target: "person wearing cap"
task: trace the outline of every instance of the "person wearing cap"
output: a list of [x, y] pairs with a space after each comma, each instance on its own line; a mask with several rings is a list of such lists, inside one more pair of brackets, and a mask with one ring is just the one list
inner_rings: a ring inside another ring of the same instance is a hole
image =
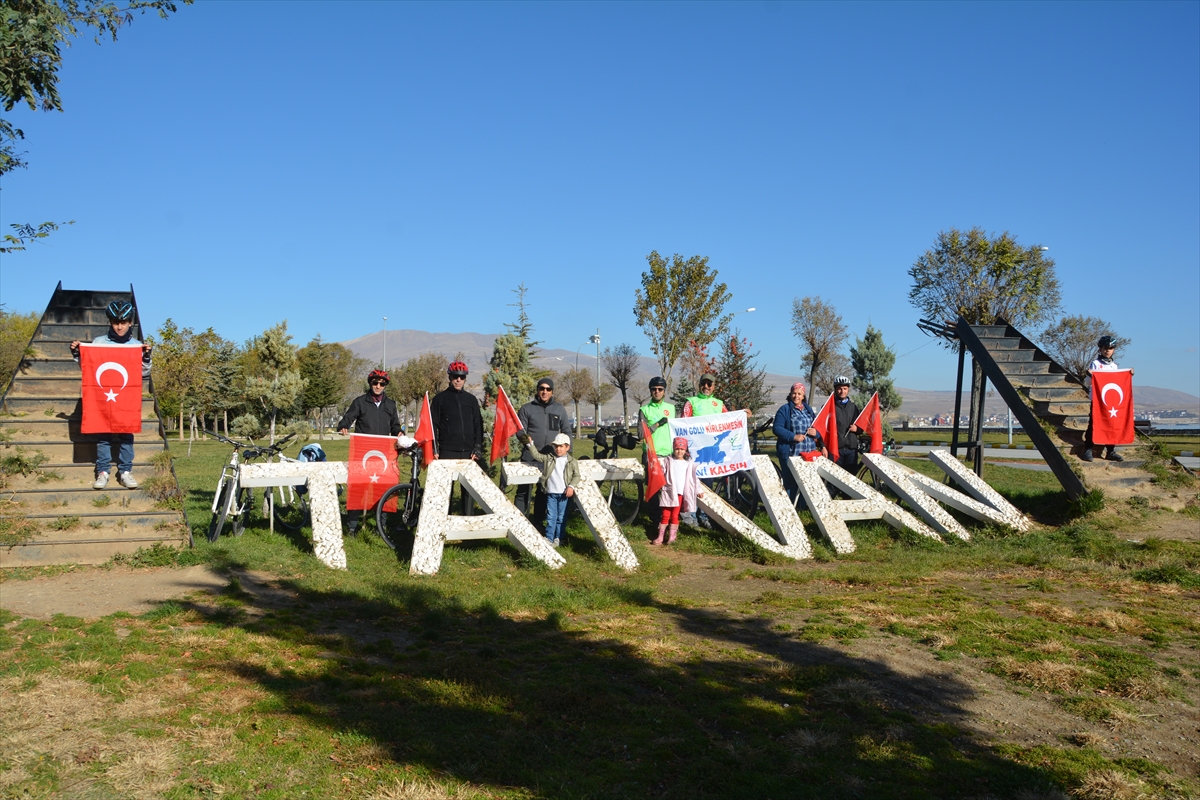
[[[1113, 358], [1115, 351], [1115, 342], [1113, 337], [1106, 335], [1099, 338], [1097, 358], [1090, 363], [1089, 372], [1100, 371], [1114, 371], [1120, 369]], [[1090, 462], [1094, 460], [1093, 425], [1089, 414], [1089, 422], [1085, 434], [1085, 448], [1081, 456], [1082, 460]], [[1107, 445], [1104, 459], [1119, 462], [1125, 460], [1116, 450], [1115, 446]], [[1089, 395], [1091, 387], [1089, 378]], [[1134, 371], [1130, 369], [1130, 376]]]
[[819, 436], [813, 425], [816, 415], [806, 400], [806, 386], [801, 382], [796, 382], [792, 386], [788, 396], [788, 401], [777, 410], [773, 424], [773, 432], [777, 438], [777, 453], [785, 487], [790, 500], [795, 504], [799, 489], [795, 479], [788, 465], [788, 459], [795, 455], [816, 453], [819, 446]]
[[[431, 400], [430, 409], [434, 430], [435, 458], [444, 459], [478, 460], [482, 454], [484, 437], [482, 414], [478, 398], [465, 390], [468, 367], [464, 362], [457, 360], [448, 365], [449, 386]], [[461, 490], [463, 514], [470, 515], [474, 504], [468, 492]]]
[[[128, 489], [136, 489], [139, 485], [132, 473], [134, 457], [134, 433], [102, 433], [96, 435], [96, 457], [93, 489], [104, 490], [109, 482], [109, 473], [113, 465], [112, 453], [115, 445], [117, 456], [118, 483]], [[133, 338], [135, 308], [130, 302], [113, 301], [105, 308], [110, 328], [106, 333], [92, 340], [92, 344], [131, 347], [140, 347], [142, 351], [142, 376], [144, 381], [151, 376], [152, 345]], [[80, 363], [80, 340], [74, 340], [68, 345], [74, 362]]]
[[560, 547], [565, 537], [566, 512], [571, 497], [575, 494], [574, 486], [581, 480], [577, 459], [570, 455], [571, 439], [566, 433], [558, 433], [551, 442], [552, 453], [546, 454], [537, 451], [531, 438], [525, 445], [525, 451], [542, 464], [542, 476], [538, 482], [539, 491], [546, 496], [547, 507], [544, 528], [545, 538], [555, 547]]
[[[553, 398], [554, 382], [550, 377], [538, 379], [534, 398], [518, 410], [518, 421], [533, 443], [533, 449], [540, 453], [548, 455], [553, 452], [553, 441], [558, 434], [570, 434], [569, 417], [564, 407]], [[514, 503], [523, 512], [527, 514], [532, 484], [522, 484], [517, 487]], [[538, 491], [534, 501], [534, 524], [540, 524], [546, 517], [546, 497], [544, 492]], [[536, 461], [530, 452], [522, 450], [521, 461], [531, 463]]]
[[660, 520], [656, 538], [651, 541], [652, 545], [672, 544], [676, 541], [681, 514], [696, 511], [698, 504], [697, 500], [703, 493], [703, 488], [697, 477], [696, 466], [689, 451], [688, 440], [684, 437], [675, 437], [672, 441], [671, 457], [660, 456], [665, 482], [659, 493]]
[[[656, 454], [660, 456], [666, 455], [671, 449], [672, 439], [669, 421], [675, 414], [675, 406], [665, 400], [666, 382], [661, 376], [656, 376], [649, 381], [650, 401], [639, 408], [637, 431], [638, 439], [642, 438], [643, 423], [651, 433], [651, 438]], [[649, 451], [644, 441], [644, 454]]]
[[[354, 400], [337, 426], [339, 434], [344, 435], [348, 434], [352, 426], [355, 433], [361, 434], [385, 436], [397, 436], [402, 429], [396, 403], [385, 395], [386, 386], [391, 382], [388, 373], [381, 369], [373, 369], [367, 376], [368, 391]], [[353, 536], [361, 524], [362, 510], [349, 510], [346, 512], [348, 533]]]
[[700, 416], [723, 413], [727, 410], [723, 401], [714, 397], [714, 389], [717, 378], [709, 372], [701, 376], [697, 395], [688, 398], [683, 409], [682, 417]]
[[858, 435], [860, 429], [854, 424], [861, 412], [858, 406], [849, 398], [851, 382], [848, 377], [840, 375], [834, 379], [834, 410], [838, 436], [838, 444], [839, 456], [837, 464], [853, 474], [857, 472], [859, 464], [858, 448], [859, 444]]

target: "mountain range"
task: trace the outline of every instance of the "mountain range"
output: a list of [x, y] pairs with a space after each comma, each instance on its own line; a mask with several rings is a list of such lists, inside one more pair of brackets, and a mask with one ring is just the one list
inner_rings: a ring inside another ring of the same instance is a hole
[[[467, 333], [441, 333], [400, 329], [386, 331], [387, 364], [396, 367], [413, 357], [432, 351], [451, 358], [459, 353], [475, 376], [485, 370], [497, 334]], [[1176, 390], [1147, 386], [1134, 386], [1138, 411], [1183, 410], [1200, 417], [1200, 397]], [[954, 390], [921, 390], [896, 387], [904, 399], [902, 413], [916, 416], [952, 413], [954, 404]], [[539, 349], [534, 363], [555, 373], [577, 366], [594, 371], [596, 365], [595, 349], [584, 347], [579, 352], [560, 349]], [[377, 363], [384, 358], [385, 333], [377, 332], [340, 343], [359, 356]], [[804, 376], [766, 373], [767, 383], [773, 386], [772, 402], [783, 403], [791, 384]], [[641, 356], [636, 384], [640, 397], [649, 378], [659, 373], [657, 362], [652, 356]], [[987, 413], [1002, 414], [1006, 408], [1001, 398], [993, 393], [986, 403]], [[948, 383], [953, 380], [953, 371], [948, 371]]]

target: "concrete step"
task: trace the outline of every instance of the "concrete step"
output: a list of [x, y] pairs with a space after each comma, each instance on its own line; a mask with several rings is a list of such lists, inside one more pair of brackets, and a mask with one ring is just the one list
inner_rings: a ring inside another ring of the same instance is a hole
[[[78, 417], [69, 417], [65, 419], [54, 417], [0, 417], [0, 429], [14, 444], [28, 442], [33, 446], [39, 446], [43, 443], [63, 443], [95, 440], [96, 435], [80, 433], [81, 421]], [[150, 417], [142, 419], [142, 431], [134, 434], [134, 443], [162, 439], [157, 418]]]
[[1054, 366], [1051, 362], [1045, 361], [1033, 361], [1031, 362], [1006, 362], [1002, 367], [1002, 371], [1007, 375], [1037, 375], [1052, 374], [1065, 375], [1065, 372], [1054, 372]]
[[1080, 402], [1070, 403], [1056, 402], [1052, 403], [1036, 402], [1034, 406], [1035, 414], [1040, 417], [1069, 417], [1082, 415], [1087, 416], [1090, 412], [1090, 404]]
[[1034, 350], [999, 350], [991, 353], [993, 359], [1004, 369], [1006, 362], [1032, 362], [1036, 354]]
[[[48, 376], [18, 375], [13, 380], [8, 393], [8, 398], [47, 397], [57, 397], [71, 395], [80, 396], [82, 383], [81, 377], [76, 369], [76, 374]], [[111, 387], [120, 390], [120, 376], [113, 375], [116, 385]], [[138, 376], [131, 376], [131, 380], [136, 380]], [[142, 395], [148, 399], [148, 395]]]
[[1004, 325], [972, 325], [971, 330], [975, 332], [976, 336], [982, 338], [1004, 338], [1008, 336], [1009, 330], [1008, 326]]
[[1010, 373], [1006, 370], [1002, 370], [1009, 382], [1018, 387], [1037, 387], [1056, 388], [1069, 387], [1079, 391], [1084, 391], [1078, 384], [1068, 379], [1065, 374], [1044, 374]]
[[1087, 398], [1086, 392], [1074, 385], [1067, 386], [1035, 387], [1028, 388], [1027, 395], [1032, 402], [1084, 402]]
[[1082, 432], [1086, 430], [1090, 421], [1090, 415], [1072, 416], [1064, 418], [1059, 424], [1059, 428], [1064, 428], [1070, 431]]
[[82, 523], [78, 528], [67, 531], [48, 531], [40, 533], [25, 543], [0, 548], [0, 568], [28, 567], [70, 563], [87, 564], [100, 564], [108, 562], [115, 554], [130, 554], [141, 548], [148, 548], [158, 543], [181, 548], [187, 545], [186, 535], [176, 526], [160, 531], [144, 526], [108, 529], [94, 529]]
[[17, 377], [21, 378], [44, 377], [73, 376], [78, 380], [80, 376], [80, 367], [71, 357], [57, 357], [51, 358], [39, 357], [26, 359], [25, 368]]
[[33, 518], [54, 518], [65, 515], [77, 515], [83, 517], [113, 517], [152, 514], [157, 515], [169, 510], [157, 506], [157, 501], [140, 490], [129, 490], [119, 486], [114, 479], [109, 485], [114, 488], [101, 491], [89, 489], [68, 489], [41, 491], [26, 489], [14, 492], [6, 490], [5, 497], [12, 501], [2, 509], [4, 517], [17, 515]]
[[52, 299], [54, 309], [67, 309], [71, 308], [88, 309], [104, 309], [113, 301], [131, 302], [131, 291], [125, 291], [70, 290], [60, 288]]
[[60, 324], [108, 325], [106, 306], [82, 306], [72, 307], [56, 306], [47, 310], [43, 317], [44, 322]]
[[[46, 462], [41, 464], [29, 475], [16, 474], [8, 476], [7, 491], [28, 489], [90, 488], [94, 479], [94, 463], [78, 463]], [[135, 448], [135, 459], [133, 465], [133, 474], [139, 481], [154, 474], [154, 466], [142, 457], [142, 453]], [[117, 490], [116, 475], [111, 475], [110, 489]]]
[[42, 340], [35, 339], [30, 345], [33, 351], [31, 358], [35, 360], [46, 359], [69, 359], [73, 362], [70, 351], [69, 344], [71, 340], [56, 341]]
[[[4, 399], [4, 410], [9, 416], [34, 415], [53, 417], [60, 415], [64, 418], [72, 416], [79, 416], [82, 412], [81, 399], [77, 390], [74, 396], [18, 397], [11, 393]], [[144, 396], [142, 403], [142, 419], [155, 416], [153, 400]]]
[[[41, 453], [48, 461], [58, 463], [95, 463], [97, 446], [94, 440], [70, 442], [31, 442], [27, 440], [19, 442], [11, 442], [7, 445], [14, 447], [21, 446], [29, 453]], [[161, 437], [154, 435], [144, 435], [140, 441], [135, 433], [134, 445], [136, 457], [140, 460], [148, 460], [165, 448]]]
[[[96, 338], [107, 334], [110, 329], [106, 319], [99, 322], [91, 323], [62, 322], [42, 322], [35, 337], [35, 343], [44, 341], [55, 342], [70, 342], [76, 340], [81, 342], [90, 343]], [[142, 338], [134, 325], [133, 338], [138, 339]]]
[[1021, 348], [1022, 341], [1020, 337], [981, 337], [980, 340], [989, 352], [1013, 350]]

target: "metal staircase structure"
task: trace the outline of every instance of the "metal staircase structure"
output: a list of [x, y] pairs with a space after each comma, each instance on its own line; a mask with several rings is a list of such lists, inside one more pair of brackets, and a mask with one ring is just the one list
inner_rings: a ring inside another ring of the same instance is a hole
[[[976, 473], [982, 469], [982, 397], [990, 380], [1071, 499], [1078, 499], [1088, 491], [1060, 448], [1064, 444], [1072, 448], [1082, 445], [1090, 417], [1090, 401], [1087, 389], [1080, 381], [1002, 318], [990, 325], [972, 325], [960, 316], [954, 325], [945, 325], [922, 320], [918, 327], [924, 331], [959, 342], [959, 365], [952, 451], [956, 456], [958, 447], [965, 444], [975, 456]], [[965, 443], [958, 442], [963, 375], [963, 356], [967, 350], [983, 371], [984, 381], [970, 417], [972, 428]], [[1043, 427], [1043, 421], [1053, 428], [1057, 441]]]
[[[60, 281], [30, 342], [31, 354], [21, 361], [0, 404], [0, 457], [7, 461], [0, 498], [0, 568], [72, 563], [104, 563], [116, 555], [161, 543], [175, 547], [191, 545], [190, 533], [182, 511], [167, 508], [144, 490], [127, 490], [114, 477], [105, 491], [93, 490], [96, 437], [81, 433], [81, 373], [68, 348], [71, 341], [89, 342], [109, 329], [105, 307], [116, 300], [136, 304], [132, 285], [127, 292], [64, 290]], [[134, 474], [144, 486], [155, 475], [159, 497], [165, 480], [178, 496], [173, 468], [151, 460], [168, 448], [151, 384], [144, 388], [142, 407], [142, 432], [134, 435]], [[133, 338], [142, 339], [140, 318], [135, 316]]]

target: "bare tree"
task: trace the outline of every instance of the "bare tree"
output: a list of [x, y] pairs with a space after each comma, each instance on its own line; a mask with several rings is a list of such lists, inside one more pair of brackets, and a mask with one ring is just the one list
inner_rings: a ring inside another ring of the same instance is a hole
[[1131, 340], [1115, 335], [1112, 325], [1099, 318], [1078, 315], [1065, 317], [1047, 329], [1041, 337], [1043, 349], [1071, 374], [1083, 381], [1088, 375], [1088, 369], [1097, 352], [1098, 338], [1106, 335], [1112, 337], [1114, 347], [1119, 350], [1129, 345]]
[[628, 392], [639, 363], [639, 355], [635, 347], [625, 342], [613, 348], [605, 348], [601, 361], [612, 383], [621, 394], [623, 407], [622, 424], [627, 426], [629, 417], [628, 412]]
[[800, 340], [803, 350], [801, 366], [808, 368], [808, 382], [810, 386], [816, 385], [816, 378], [821, 366], [839, 351], [849, 332], [833, 306], [825, 302], [818, 296], [793, 300], [792, 329], [795, 336]]
[[599, 418], [599, 410], [601, 405], [608, 402], [615, 393], [615, 389], [613, 385], [608, 383], [601, 384], [598, 386], [593, 383], [586, 395], [586, 401], [593, 406], [593, 412], [595, 423], [597, 430], [601, 425], [601, 421]]
[[563, 397], [571, 401], [574, 405], [574, 415], [577, 427], [576, 434], [578, 434], [579, 418], [579, 402], [585, 399], [588, 393], [594, 384], [592, 374], [587, 368], [571, 368], [559, 376], [556, 382], [556, 387]]
[[653, 250], [647, 257], [650, 269], [641, 275], [642, 286], [636, 291], [634, 313], [637, 321], [651, 343], [651, 350], [657, 357], [662, 375], [670, 388], [672, 372], [676, 362], [692, 341], [703, 348], [727, 328], [732, 316], [723, 313], [724, 306], [732, 297], [724, 283], [714, 283], [719, 272], [709, 268], [707, 256], [694, 256], [686, 260], [677, 253], [668, 261]]

